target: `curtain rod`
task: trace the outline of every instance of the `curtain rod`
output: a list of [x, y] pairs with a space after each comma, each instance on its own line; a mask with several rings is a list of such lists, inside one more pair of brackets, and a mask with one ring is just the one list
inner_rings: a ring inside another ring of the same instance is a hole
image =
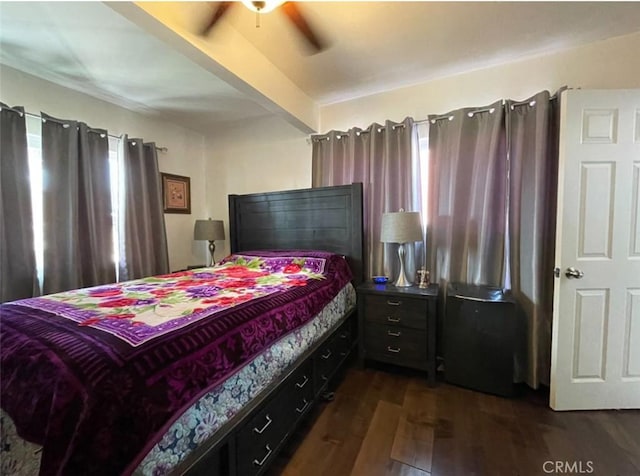
[[[32, 113], [25, 111], [24, 112], [14, 108], [8, 107], [3, 107], [3, 108], [19, 114], [23, 114], [29, 117], [35, 118], [41, 120], [45, 120], [41, 115]], [[161, 147], [155, 146], [156, 150], [164, 153], [168, 152], [168, 147]], [[67, 124], [61, 120], [52, 118], [47, 119], [60, 124]], [[121, 136], [117, 136], [110, 134], [106, 134], [111, 138], [117, 139], [121, 139]], [[95, 129], [89, 128], [89, 131], [96, 133], [101, 131]]]
[[[414, 124], [433, 123], [437, 121], [448, 119], [453, 119], [453, 115], [451, 113], [443, 115], [414, 121]], [[536, 100], [528, 100], [517, 102], [513, 102], [509, 105], [512, 109], [519, 106], [528, 105], [534, 105]], [[469, 111], [468, 114], [473, 115], [477, 113], [488, 112], [493, 112], [493, 108], [485, 107]], [[323, 140], [330, 140], [328, 133], [311, 138], [311, 142], [317, 142]], [[348, 133], [342, 133], [337, 136], [338, 139], [348, 136]], [[392, 126], [394, 129], [400, 127], [405, 127], [405, 124], [397, 124]], [[360, 133], [366, 133], [370, 132], [371, 125], [369, 128], [357, 132]], [[557, 98], [558, 94], [557, 93], [549, 97], [549, 100], [553, 100]], [[501, 100], [503, 107], [506, 103], [506, 99]], [[379, 132], [385, 128], [378, 128]], [[562, 89], [558, 90], [562, 92]]]
[[[330, 140], [329, 133], [323, 134], [315, 134], [310, 137], [309, 142], [318, 142], [324, 140]], [[373, 127], [372, 125], [364, 129], [356, 131], [356, 135], [370, 133]], [[400, 128], [404, 128], [407, 126], [403, 123], [392, 124], [391, 128], [394, 130]], [[336, 138], [340, 139], [349, 135], [349, 132], [344, 132], [340, 133], [337, 133]], [[383, 132], [386, 128], [386, 126], [381, 126], [377, 128], [377, 132]]]
[[[454, 116], [450, 113], [443, 115], [414, 121], [414, 124], [433, 123], [444, 119], [452, 120]], [[512, 110], [516, 107], [526, 105], [535, 106], [535, 99], [527, 99], [529, 100], [511, 102], [510, 107]], [[308, 143], [317, 142], [324, 140], [330, 140], [329, 133], [313, 135], [308, 139]], [[492, 113], [494, 108], [488, 107], [470, 110], [467, 114], [473, 115], [477, 113], [488, 112]], [[561, 92], [566, 89], [574, 89], [567, 86], [562, 86], [554, 94], [549, 97], [549, 101], [557, 100]], [[362, 133], [369, 133], [373, 125], [357, 132], [358, 136]], [[337, 139], [348, 136], [347, 132], [337, 133]], [[405, 127], [405, 124], [400, 123], [392, 126], [393, 130], [400, 127]], [[501, 101], [503, 107], [508, 102], [503, 98]], [[378, 128], [378, 132], [384, 131], [384, 127]]]
[[[440, 120], [449, 119], [453, 118], [452, 113], [434, 117], [430, 119], [426, 119], [414, 121], [414, 124], [428, 123], [431, 121], [435, 122]], [[517, 102], [511, 102], [510, 107], [512, 109], [519, 106], [528, 105], [535, 106], [535, 100], [531, 99]], [[472, 114], [486, 112], [492, 112], [491, 108], [482, 108], [475, 110], [469, 111], [468, 114]], [[555, 93], [549, 97], [549, 101], [557, 99], [559, 93]], [[502, 103], [503, 107], [506, 103], [506, 100], [502, 98]], [[562, 88], [558, 91], [560, 92], [566, 88]]]

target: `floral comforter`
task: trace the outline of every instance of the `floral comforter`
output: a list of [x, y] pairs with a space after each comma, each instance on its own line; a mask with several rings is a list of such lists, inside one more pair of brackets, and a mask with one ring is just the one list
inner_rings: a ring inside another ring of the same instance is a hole
[[303, 325], [334, 297], [350, 279], [350, 271], [343, 258], [323, 252], [272, 253], [233, 255], [216, 267], [75, 291], [9, 303], [2, 306], [0, 325], [2, 408], [14, 422], [21, 437], [42, 446], [41, 474], [129, 474], [178, 416], [195, 401], [278, 339]]
[[181, 272], [111, 285], [64, 292], [44, 297], [21, 300], [20, 306], [46, 311], [76, 322], [80, 326], [89, 326], [109, 333], [136, 347], [153, 339], [246, 302], [299, 286], [306, 286], [311, 279], [324, 279], [325, 259], [313, 257], [261, 257], [236, 255], [226, 259], [219, 267]]

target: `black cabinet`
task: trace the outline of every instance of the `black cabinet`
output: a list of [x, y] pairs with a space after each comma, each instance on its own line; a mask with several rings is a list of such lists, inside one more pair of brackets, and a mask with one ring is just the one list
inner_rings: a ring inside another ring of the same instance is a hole
[[512, 396], [514, 392], [513, 377], [515, 344], [517, 336], [515, 302], [511, 294], [499, 288], [458, 284], [449, 284], [447, 291], [446, 314], [443, 325], [445, 378], [447, 382], [489, 393], [505, 396]]
[[382, 285], [371, 283], [364, 283], [358, 287], [359, 324], [364, 336], [360, 340], [359, 354], [361, 361], [368, 359], [427, 371], [430, 385], [435, 383], [435, 333], [436, 305], [438, 286], [433, 284], [424, 290], [416, 286], [401, 288], [390, 285]]

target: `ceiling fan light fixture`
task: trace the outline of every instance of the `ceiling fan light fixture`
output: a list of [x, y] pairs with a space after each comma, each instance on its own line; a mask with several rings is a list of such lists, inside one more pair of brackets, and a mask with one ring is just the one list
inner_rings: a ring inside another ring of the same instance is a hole
[[271, 0], [259, 1], [241, 0], [244, 5], [249, 9], [254, 12], [259, 13], [267, 13], [273, 10], [282, 4], [286, 0]]

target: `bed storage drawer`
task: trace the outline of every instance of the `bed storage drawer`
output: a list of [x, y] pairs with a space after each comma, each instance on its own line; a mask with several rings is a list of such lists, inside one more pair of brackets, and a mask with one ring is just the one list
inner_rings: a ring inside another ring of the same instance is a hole
[[237, 450], [237, 456], [239, 475], [258, 475], [268, 464], [277, 451], [279, 447], [298, 419], [307, 412], [313, 401], [313, 362], [309, 360], [287, 378], [283, 386], [262, 410], [258, 411], [243, 428], [239, 435]]
[[314, 386], [316, 394], [320, 393], [331, 378], [340, 364], [346, 357], [349, 353], [353, 342], [352, 319], [348, 319], [333, 334], [316, 352], [314, 360], [315, 362], [315, 382]]
[[338, 330], [336, 336], [336, 348], [338, 353], [341, 360], [347, 357], [355, 341], [355, 331], [354, 327], [355, 319], [349, 319], [345, 322], [344, 322]]
[[254, 475], [259, 474], [262, 468], [266, 467], [286, 435], [290, 424], [286, 402], [277, 396], [253, 417], [243, 428], [239, 434], [237, 449], [237, 461], [239, 474], [246, 475]]
[[288, 380], [286, 387], [286, 393], [287, 407], [290, 421], [296, 421], [304, 415], [311, 408], [314, 398], [314, 393], [313, 362], [309, 361]]
[[320, 393], [322, 389], [328, 382], [334, 370], [340, 361], [338, 347], [338, 342], [335, 335], [334, 335], [316, 351], [314, 360], [315, 362], [315, 374], [314, 389], [316, 394]]

